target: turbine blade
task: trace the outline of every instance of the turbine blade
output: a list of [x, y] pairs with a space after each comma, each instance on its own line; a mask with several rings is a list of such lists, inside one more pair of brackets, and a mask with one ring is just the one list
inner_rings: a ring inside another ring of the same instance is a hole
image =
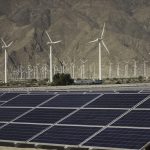
[[93, 43], [99, 40], [98, 39], [94, 40], [87, 43]]
[[13, 41], [11, 42], [6, 46], [9, 47], [12, 45]]
[[2, 37], [1, 40], [3, 42], [4, 46], [7, 46]]
[[104, 22], [103, 29], [101, 34], [101, 38], [103, 38], [105, 29], [105, 24]]
[[47, 31], [45, 31], [51, 43], [52, 42], [52, 38], [51, 40], [50, 36]]
[[52, 44], [60, 43], [62, 41], [60, 40], [58, 41], [52, 42]]
[[83, 63], [85, 62], [81, 59], [79, 60]]
[[105, 48], [109, 54], [110, 54], [110, 53], [106, 45], [102, 39], [102, 43]]

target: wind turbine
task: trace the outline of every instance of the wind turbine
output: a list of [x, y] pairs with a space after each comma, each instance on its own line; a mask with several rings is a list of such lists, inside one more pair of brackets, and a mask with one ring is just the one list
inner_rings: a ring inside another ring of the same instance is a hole
[[125, 63], [125, 76], [127, 79], [128, 75], [128, 69], [129, 61], [128, 61], [126, 62]]
[[134, 58], [133, 62], [134, 60], [134, 77], [138, 76], [137, 75], [137, 62]]
[[50, 77], [50, 82], [54, 81], [53, 80], [53, 75], [52, 62], [52, 45], [55, 44], [62, 42], [60, 40], [58, 41], [54, 41], [56, 42], [52, 41], [52, 38], [51, 40], [50, 36], [46, 30], [46, 32], [47, 36], [49, 40], [49, 42], [47, 42], [47, 45], [51, 46], [50, 47], [49, 60], [50, 58], [50, 75], [49, 79]]
[[88, 60], [87, 59], [85, 60], [80, 59], [80, 60], [82, 64], [81, 63], [82, 73], [82, 77], [84, 80], [85, 76], [85, 64]]
[[75, 76], [75, 63], [73, 61], [71, 64], [71, 69], [72, 77], [74, 80]]
[[2, 44], [2, 49], [5, 49], [5, 67], [4, 71], [5, 73], [5, 77], [4, 82], [7, 83], [7, 49], [12, 45], [13, 41], [11, 42], [7, 45], [3, 39], [2, 37], [1, 40], [2, 42], [3, 46]]
[[114, 63], [110, 62], [109, 63], [109, 80], [112, 76], [112, 64]]
[[102, 44], [108, 53], [109, 53], [109, 51], [106, 45], [103, 40], [104, 38], [105, 24], [104, 22], [103, 29], [101, 35], [101, 36], [94, 40], [87, 43], [93, 43], [98, 42], [99, 48], [99, 80], [102, 80], [102, 69], [101, 56], [101, 50]]
[[117, 77], [121, 76], [120, 75], [120, 64], [118, 60], [117, 65]]
[[146, 67], [146, 63], [149, 62], [144, 60], [143, 67], [144, 74], [143, 72], [143, 74], [146, 79], [147, 79], [147, 74]]

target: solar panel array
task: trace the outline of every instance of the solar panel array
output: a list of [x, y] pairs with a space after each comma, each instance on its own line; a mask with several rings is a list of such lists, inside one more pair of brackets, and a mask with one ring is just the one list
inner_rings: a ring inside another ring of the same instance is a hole
[[142, 93], [142, 94], [135, 92], [106, 93], [102, 94], [102, 92], [81, 93], [77, 92], [77, 93], [70, 92], [57, 94], [54, 92], [39, 93], [34, 92], [29, 94], [13, 93], [5, 93], [0, 96], [0, 117], [0, 141], [7, 142], [20, 142], [29, 144], [32, 143], [44, 145], [68, 146], [101, 148], [108, 149], [114, 148], [133, 149], [139, 149], [141, 148], [150, 141], [150, 98], [148, 93]]

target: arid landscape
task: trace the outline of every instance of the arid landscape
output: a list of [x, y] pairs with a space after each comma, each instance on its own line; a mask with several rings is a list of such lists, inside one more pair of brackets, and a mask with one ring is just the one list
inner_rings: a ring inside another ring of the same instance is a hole
[[[149, 42], [150, 34], [150, 0], [144, 0], [93, 0], [41, 0], [0, 0], [0, 37], [3, 37], [7, 42], [14, 41], [14, 42], [10, 49], [8, 50], [9, 58], [8, 62], [9, 72], [21, 65], [26, 66], [28, 65], [45, 64], [49, 65], [49, 48], [46, 44], [48, 40], [44, 30], [46, 30], [50, 33], [53, 40], [62, 40], [62, 43], [58, 44], [53, 47], [54, 60], [55, 64], [60, 65], [59, 61], [65, 61], [66, 64], [70, 64], [71, 62], [75, 61], [77, 67], [75, 72], [79, 72], [80, 58], [84, 59], [88, 59], [87, 65], [85, 71], [89, 72], [88, 66], [93, 67], [94, 63], [97, 68], [98, 66], [98, 45], [94, 43], [89, 45], [88, 42], [98, 37], [102, 29], [104, 22], [106, 23], [106, 28], [104, 40], [110, 52], [110, 56], [102, 47], [102, 60], [103, 76], [108, 78], [108, 71], [109, 63], [112, 62], [112, 77], [116, 76], [116, 68], [117, 62], [120, 62], [121, 74], [124, 75], [124, 66], [126, 62], [129, 62], [129, 73], [132, 77], [133, 71], [133, 59], [137, 61], [139, 75], [143, 75], [143, 60], [148, 61], [150, 57], [149, 53], [150, 46]], [[0, 47], [0, 67], [2, 71], [4, 67], [4, 53]], [[150, 72], [149, 68], [147, 67], [147, 73]], [[98, 70], [96, 70], [96, 75], [98, 74]], [[150, 64], [147, 61], [147, 66]]]

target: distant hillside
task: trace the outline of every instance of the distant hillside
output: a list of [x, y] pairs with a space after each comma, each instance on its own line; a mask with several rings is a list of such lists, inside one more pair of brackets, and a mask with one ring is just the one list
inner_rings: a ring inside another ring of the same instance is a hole
[[[62, 61], [64, 61], [69, 64], [74, 60], [76, 61], [76, 73], [79, 74], [80, 58], [84, 58], [88, 59], [86, 66], [86, 76], [92, 75], [94, 66], [98, 67], [98, 44], [87, 44], [89, 40], [93, 40], [99, 36], [104, 22], [106, 23], [106, 29], [104, 37], [105, 42], [110, 51], [110, 56], [102, 47], [103, 76], [108, 77], [109, 60], [112, 64], [113, 76], [116, 76], [116, 64], [118, 60], [121, 64], [121, 74], [124, 75], [124, 66], [125, 62], [129, 61], [129, 72], [131, 76], [133, 73], [133, 59], [137, 60], [138, 70], [139, 74], [143, 74], [143, 59], [149, 60], [150, 56], [148, 54], [150, 51], [150, 0], [0, 0], [0, 37], [4, 37], [5, 41], [14, 41], [13, 45], [9, 50], [9, 72], [20, 64], [24, 65], [24, 66], [29, 64], [34, 65], [37, 63], [49, 65], [49, 48], [46, 44], [47, 40], [48, 40], [45, 34], [45, 30], [48, 30], [53, 40], [62, 40], [62, 44], [58, 44], [53, 47], [53, 52], [56, 57], [54, 59], [55, 63], [59, 65], [57, 57]], [[4, 51], [3, 53], [0, 44], [0, 62], [1, 74], [2, 76], [4, 57]], [[96, 76], [98, 73], [97, 68], [96, 70]], [[150, 66], [149, 62], [146, 66]], [[149, 69], [147, 73], [150, 73]]]

